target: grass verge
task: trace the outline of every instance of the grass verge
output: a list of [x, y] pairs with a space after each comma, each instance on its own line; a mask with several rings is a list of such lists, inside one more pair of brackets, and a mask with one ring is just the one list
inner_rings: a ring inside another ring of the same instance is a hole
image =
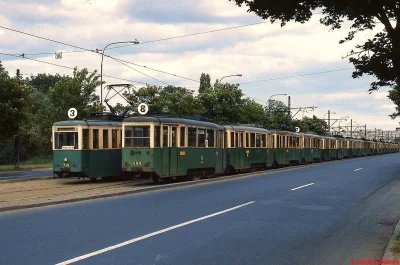
[[392, 250], [394, 253], [399, 254], [400, 254], [400, 233], [398, 233], [395, 239], [394, 246], [393, 244]]
[[34, 158], [29, 160], [21, 161], [19, 164], [19, 168], [17, 169], [15, 168], [15, 164], [4, 165], [0, 165], [0, 172], [15, 171], [26, 171], [44, 169], [48, 168], [52, 168], [52, 158]]

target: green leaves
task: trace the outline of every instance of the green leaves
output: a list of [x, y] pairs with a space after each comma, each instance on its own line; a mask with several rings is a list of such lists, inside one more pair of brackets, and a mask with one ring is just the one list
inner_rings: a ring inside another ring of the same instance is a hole
[[274, 22], [278, 19], [283, 27], [287, 22], [292, 21], [303, 23], [309, 20], [316, 9], [321, 9], [324, 17], [320, 19], [320, 23], [330, 28], [330, 30], [340, 29], [345, 21], [351, 21], [351, 27], [346, 37], [338, 42], [341, 44], [353, 40], [356, 34], [363, 31], [375, 29], [378, 24], [383, 25], [383, 30], [375, 35], [374, 38], [368, 40], [363, 44], [356, 45], [354, 49], [346, 56], [356, 69], [351, 76], [354, 78], [358, 78], [364, 75], [370, 75], [375, 77], [376, 81], [371, 82], [369, 90], [371, 92], [385, 86], [389, 86], [400, 85], [400, 6], [398, 0], [387, 0], [383, 1], [369, 0], [301, 0], [297, 1], [289, 0], [278, 1], [266, 0], [228, 0], [236, 2], [239, 7], [243, 4], [249, 7], [248, 12], [253, 12], [264, 19]]

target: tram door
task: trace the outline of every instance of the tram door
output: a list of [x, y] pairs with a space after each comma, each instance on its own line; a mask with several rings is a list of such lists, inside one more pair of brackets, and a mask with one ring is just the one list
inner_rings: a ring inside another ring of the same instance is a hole
[[244, 144], [245, 134], [244, 132], [236, 132], [236, 145], [237, 149], [236, 154], [236, 160], [237, 168], [244, 168], [244, 162], [245, 148]]
[[177, 148], [178, 142], [178, 125], [163, 125], [163, 146], [162, 150], [163, 172], [163, 176], [172, 176], [178, 174], [178, 146]]

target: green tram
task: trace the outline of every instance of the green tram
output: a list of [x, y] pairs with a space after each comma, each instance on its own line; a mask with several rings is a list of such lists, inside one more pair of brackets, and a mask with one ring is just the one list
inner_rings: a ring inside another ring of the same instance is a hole
[[92, 116], [82, 120], [74, 120], [60, 121], [53, 124], [52, 131], [53, 159], [53, 171], [58, 177], [69, 178], [67, 177], [89, 178], [94, 182], [98, 177], [102, 178], [120, 176], [121, 146], [121, 141], [122, 119], [112, 115], [96, 114], [92, 114]]
[[124, 140], [122, 148], [122, 173], [124, 177], [149, 177], [156, 182], [162, 179], [170, 179], [174, 177], [180, 178], [185, 175], [190, 179], [202, 177], [209, 177], [217, 173], [224, 172], [225, 161], [223, 155], [223, 147], [224, 127], [210, 122], [177, 118], [140, 116], [142, 117], [133, 117], [124, 119], [122, 127], [123, 131], [122, 136]]

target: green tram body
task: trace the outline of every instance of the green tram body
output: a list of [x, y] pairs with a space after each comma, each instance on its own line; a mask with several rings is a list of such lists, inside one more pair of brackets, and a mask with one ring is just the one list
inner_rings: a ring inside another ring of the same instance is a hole
[[95, 119], [91, 120], [76, 120], [62, 121], [54, 123], [52, 128], [53, 160], [53, 171], [59, 177], [67, 177], [90, 178], [93, 182], [98, 176], [102, 178], [120, 176], [121, 146], [121, 136], [122, 122], [109, 120]]
[[311, 133], [300, 133], [277, 130], [268, 130], [255, 127], [240, 125], [219, 125], [209, 122], [178, 118], [139, 116], [130, 118], [115, 120], [108, 118], [88, 118], [88, 120], [73, 120], [57, 122], [53, 125], [53, 171], [60, 177], [74, 177], [95, 179], [99, 177], [149, 177], [156, 181], [161, 179], [210, 177], [216, 174], [227, 174], [259, 170], [293, 165], [335, 160], [394, 152], [399, 152], [399, 145], [387, 143], [354, 139], [322, 136]]
[[[124, 176], [149, 177], [155, 180], [186, 177], [190, 179], [197, 177], [209, 177], [217, 173], [230, 173], [262, 170], [273, 167], [335, 160], [391, 152], [399, 152], [399, 145], [352, 139], [330, 137], [307, 133], [299, 133], [275, 130], [270, 130], [254, 127], [235, 125], [226, 125], [222, 126], [207, 122], [177, 118], [153, 117], [143, 117], [124, 118], [123, 124], [122, 171]], [[389, 144], [392, 149], [385, 151]]]

